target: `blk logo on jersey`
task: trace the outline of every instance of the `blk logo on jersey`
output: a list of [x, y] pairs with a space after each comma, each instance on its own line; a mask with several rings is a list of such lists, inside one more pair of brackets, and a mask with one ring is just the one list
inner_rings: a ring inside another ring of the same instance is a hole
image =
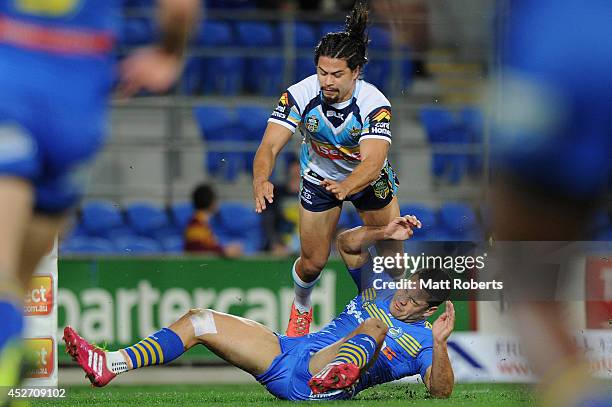
[[345, 114], [332, 110], [328, 110], [326, 113], [326, 117], [331, 118], [329, 117], [334, 117], [339, 119], [343, 121], [344, 119]]

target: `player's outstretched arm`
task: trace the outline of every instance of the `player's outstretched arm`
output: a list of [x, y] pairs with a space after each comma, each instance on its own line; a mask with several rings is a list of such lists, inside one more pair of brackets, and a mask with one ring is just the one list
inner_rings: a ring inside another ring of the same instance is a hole
[[427, 371], [425, 379], [425, 383], [431, 395], [437, 398], [447, 398], [451, 395], [454, 384], [454, 373], [448, 356], [447, 341], [454, 328], [455, 318], [455, 313], [454, 306], [451, 301], [446, 301], [446, 310], [434, 323], [432, 329], [433, 338], [434, 342], [432, 364]]
[[255, 204], [255, 209], [258, 214], [266, 209], [266, 203], [272, 203], [274, 196], [274, 185], [268, 180], [271, 174], [275, 165], [276, 158], [280, 152], [288, 142], [293, 134], [290, 130], [283, 126], [275, 123], [268, 123], [262, 140], [254, 158], [253, 169], [253, 197]]
[[362, 266], [367, 260], [368, 256], [368, 252], [364, 249], [378, 241], [385, 240], [392, 240], [401, 241], [409, 239], [413, 234], [413, 228], [421, 228], [421, 223], [415, 216], [409, 215], [393, 219], [387, 226], [361, 226], [345, 231], [338, 235], [337, 242], [338, 250], [344, 262], [349, 269], [355, 269]]
[[362, 190], [378, 178], [385, 162], [389, 148], [389, 142], [384, 140], [372, 139], [368, 139], [360, 142], [360, 148], [361, 162], [345, 180], [340, 182], [325, 179], [322, 184], [327, 190], [335, 195], [337, 199], [343, 200], [348, 196]]
[[182, 69], [184, 53], [192, 30], [199, 17], [200, 7], [200, 0], [158, 0], [158, 19], [161, 34], [159, 44], [137, 50], [123, 61], [120, 66], [120, 82], [118, 93], [120, 97], [129, 97], [142, 90], [158, 93], [167, 91], [176, 81], [180, 75]]

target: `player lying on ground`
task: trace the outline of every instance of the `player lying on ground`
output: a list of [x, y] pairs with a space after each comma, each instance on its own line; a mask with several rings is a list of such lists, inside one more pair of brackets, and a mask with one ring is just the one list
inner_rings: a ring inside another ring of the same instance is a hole
[[[311, 294], [328, 259], [333, 238], [344, 201], [352, 201], [365, 225], [384, 226], [400, 214], [397, 198], [398, 180], [387, 158], [392, 138], [390, 126], [391, 116], [390, 102], [375, 86], [361, 79], [367, 60], [368, 35], [367, 30], [369, 12], [364, 2], [358, 0], [347, 18], [345, 31], [325, 34], [315, 49], [314, 61], [317, 73], [291, 86], [282, 95], [277, 106], [271, 115], [253, 164], [253, 190], [256, 212], [261, 213], [274, 198], [274, 187], [270, 180], [278, 155], [299, 127], [304, 138], [301, 145], [301, 181], [299, 214], [300, 256], [294, 264], [292, 271], [295, 295], [286, 334], [293, 337], [308, 334], [312, 319]], [[402, 249], [400, 245], [393, 249], [396, 253]]]
[[[232, 364], [251, 374], [276, 397], [289, 400], [346, 399], [369, 387], [419, 373], [432, 396], [449, 397], [453, 388], [454, 376], [447, 352], [447, 340], [453, 330], [455, 317], [452, 302], [446, 301], [446, 311], [431, 325], [425, 321], [448, 296], [449, 290], [398, 290], [376, 291], [370, 286], [373, 276], [391, 281], [390, 274], [372, 274], [372, 250], [361, 249], [383, 239], [399, 241], [408, 239], [412, 234], [412, 227], [420, 227], [420, 222], [411, 216], [397, 218], [384, 227], [359, 227], [343, 233], [339, 236], [338, 246], [343, 259], [357, 285], [364, 288], [346, 307], [342, 313], [319, 332], [295, 338], [277, 334], [257, 322], [207, 309], [192, 309], [177, 321], [130, 347], [114, 352], [107, 352], [88, 343], [70, 327], [65, 327], [64, 336], [67, 351], [84, 370], [92, 383], [99, 387], [106, 385], [118, 374], [146, 366], [169, 363], [194, 346], [201, 344]], [[436, 281], [449, 280], [445, 272], [433, 269], [422, 269], [410, 278]]]

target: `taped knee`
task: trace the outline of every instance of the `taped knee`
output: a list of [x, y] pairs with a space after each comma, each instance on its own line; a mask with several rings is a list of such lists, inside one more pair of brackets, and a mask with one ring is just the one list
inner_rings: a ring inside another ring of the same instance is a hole
[[190, 321], [194, 329], [194, 335], [198, 337], [205, 334], [217, 334], [213, 311], [209, 309], [196, 308], [198, 309], [190, 309], [188, 313]]

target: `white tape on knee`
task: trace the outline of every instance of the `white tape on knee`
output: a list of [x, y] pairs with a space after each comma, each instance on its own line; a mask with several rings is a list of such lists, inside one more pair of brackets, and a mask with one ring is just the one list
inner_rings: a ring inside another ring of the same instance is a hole
[[210, 310], [198, 310], [190, 316], [190, 321], [194, 329], [194, 333], [196, 337], [206, 334], [216, 334], [217, 332], [213, 314]]

